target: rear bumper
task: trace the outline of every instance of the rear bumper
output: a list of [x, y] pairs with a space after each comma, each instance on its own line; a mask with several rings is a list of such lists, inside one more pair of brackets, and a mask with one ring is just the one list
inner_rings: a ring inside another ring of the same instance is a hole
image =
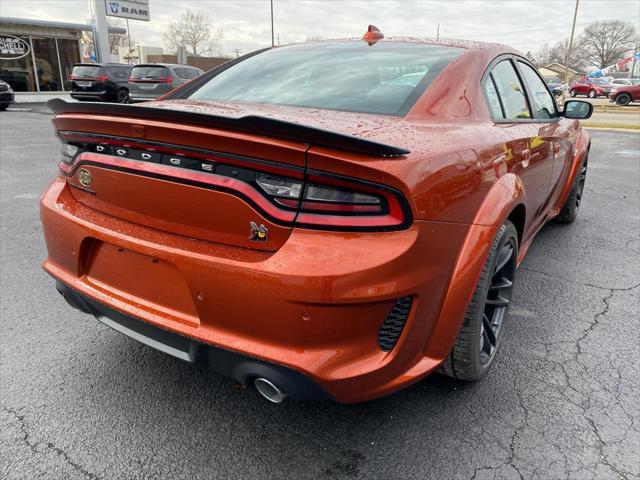
[[14, 102], [14, 94], [10, 92], [0, 92], [0, 104], [9, 104]]
[[155, 100], [169, 92], [167, 92], [149, 95], [145, 95], [133, 92], [130, 92], [129, 97], [129, 101], [132, 102], [141, 102]]
[[70, 96], [75, 99], [103, 99], [109, 94], [109, 90], [103, 90], [101, 91], [97, 91], [93, 92], [87, 91], [86, 92], [80, 91], [74, 91], [70, 92]]
[[154, 326], [141, 320], [124, 314], [85, 296], [59, 281], [56, 281], [56, 288], [69, 305], [85, 313], [93, 315], [97, 320], [127, 336], [156, 349], [190, 363], [204, 365], [217, 372], [233, 378], [244, 385], [253, 378], [262, 377], [267, 378], [279, 386], [292, 398], [298, 400], [313, 400], [327, 398], [327, 394], [308, 378], [293, 370], [199, 342]]
[[[408, 230], [396, 232], [356, 233], [316, 231], [294, 228], [287, 242], [275, 253], [226, 246], [163, 232], [101, 213], [76, 201], [63, 177], [55, 178], [41, 198], [41, 216], [48, 253], [43, 268], [68, 288], [97, 305], [185, 338], [199, 346], [204, 345], [296, 372], [339, 402], [354, 403], [382, 396], [412, 384], [437, 368], [448, 354], [460, 324], [495, 227], [418, 221]], [[395, 348], [388, 352], [379, 350], [377, 335], [397, 298], [412, 295], [413, 306]], [[113, 258], [134, 259], [136, 267], [124, 261], [107, 264], [107, 271], [120, 269], [119, 273], [107, 272], [108, 280], [95, 273], [96, 256], [104, 244]], [[180, 298], [172, 303], [164, 303], [164, 297], [152, 296], [155, 286], [171, 297], [173, 282], [180, 285]], [[135, 269], [152, 263], [165, 272], [180, 272], [175, 278], [156, 276]]]

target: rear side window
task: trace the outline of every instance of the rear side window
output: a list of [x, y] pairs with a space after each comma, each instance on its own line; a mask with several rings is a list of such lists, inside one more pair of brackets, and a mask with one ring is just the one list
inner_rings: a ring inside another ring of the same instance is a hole
[[131, 77], [135, 79], [154, 79], [165, 78], [169, 76], [169, 69], [163, 66], [142, 66], [138, 67], [134, 67], [131, 73]]
[[532, 119], [527, 103], [525, 91], [510, 60], [503, 60], [494, 67], [487, 81], [492, 80], [499, 95], [504, 112], [503, 116], [497, 118], [503, 118], [509, 120]]
[[192, 79], [198, 76], [200, 74], [197, 70], [189, 68], [175, 68], [173, 69], [177, 76], [182, 79]]
[[192, 94], [189, 98], [218, 101], [262, 103], [380, 114], [405, 115], [440, 72], [464, 51], [460, 48], [416, 43], [382, 42], [370, 46], [365, 42], [340, 42], [336, 41], [287, 46], [266, 51], [244, 60], [217, 74]]
[[71, 75], [77, 77], [96, 77], [104, 74], [104, 71], [101, 66], [85, 65], [87, 66], [74, 66]]
[[129, 76], [130, 69], [126, 67], [107, 67], [107, 71], [113, 76], [116, 78], [123, 79], [127, 79]]
[[542, 80], [530, 65], [519, 61], [518, 65], [531, 98], [534, 118], [539, 119], [552, 119], [558, 117], [555, 106], [555, 102]]
[[492, 78], [490, 76], [485, 83], [485, 91], [486, 97], [488, 101], [489, 108], [492, 118], [504, 119], [504, 115], [495, 85]]

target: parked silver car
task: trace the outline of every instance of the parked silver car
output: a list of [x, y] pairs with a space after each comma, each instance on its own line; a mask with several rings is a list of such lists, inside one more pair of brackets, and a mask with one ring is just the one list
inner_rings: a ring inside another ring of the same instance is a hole
[[175, 64], [140, 64], [133, 68], [129, 77], [129, 102], [139, 102], [153, 100], [167, 93], [186, 82], [203, 74], [202, 70], [192, 66]]

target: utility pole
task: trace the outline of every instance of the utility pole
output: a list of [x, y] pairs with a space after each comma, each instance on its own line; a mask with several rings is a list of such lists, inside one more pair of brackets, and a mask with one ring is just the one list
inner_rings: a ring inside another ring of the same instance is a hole
[[131, 51], [131, 40], [129, 22], [129, 18], [126, 18], [127, 35], [128, 43], [128, 50]]
[[111, 55], [108, 38], [108, 27], [105, 8], [105, 4], [104, 0], [89, 0], [89, 5], [92, 16], [92, 33], [94, 46], [97, 62], [111, 62]]
[[236, 57], [237, 59], [240, 55], [240, 51], [241, 53], [242, 49], [236, 48], [237, 49], [233, 49], [233, 51], [236, 55]]
[[[564, 79], [566, 85], [568, 82], [568, 66], [567, 64], [570, 57], [571, 52], [573, 43], [576, 22], [579, 3], [579, 0], [576, 0], [573, 19], [571, 33], [568, 47], [565, 53], [565, 57], [564, 61], [565, 67], [565, 72]], [[562, 103], [564, 104], [566, 96], [566, 87], [562, 94]]]
[[272, 47], [276, 46], [275, 45], [274, 28], [273, 7], [273, 0], [270, 0], [270, 4], [271, 22], [271, 33]]
[[633, 56], [632, 65], [628, 75], [628, 78], [630, 81], [633, 76], [635, 69], [637, 60], [638, 48], [638, 42], [637, 44], [636, 42]]
[[436, 41], [440, 40], [439, 39], [440, 24], [438, 22], [437, 26], [437, 30]]

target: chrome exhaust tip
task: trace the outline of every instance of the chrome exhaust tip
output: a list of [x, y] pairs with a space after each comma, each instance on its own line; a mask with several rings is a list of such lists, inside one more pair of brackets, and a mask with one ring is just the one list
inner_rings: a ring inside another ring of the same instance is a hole
[[278, 387], [270, 381], [264, 378], [260, 377], [254, 380], [254, 385], [257, 391], [265, 398], [269, 401], [278, 404], [283, 402], [289, 396]]

